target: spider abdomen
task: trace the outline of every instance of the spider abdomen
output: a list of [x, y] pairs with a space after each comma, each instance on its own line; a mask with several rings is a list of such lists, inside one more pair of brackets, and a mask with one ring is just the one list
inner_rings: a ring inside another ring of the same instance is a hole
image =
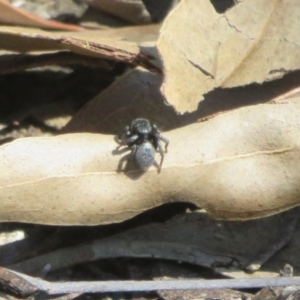
[[137, 165], [142, 171], [147, 171], [149, 167], [153, 165], [155, 161], [155, 150], [153, 146], [150, 142], [143, 142], [142, 144], [138, 145], [134, 158]]

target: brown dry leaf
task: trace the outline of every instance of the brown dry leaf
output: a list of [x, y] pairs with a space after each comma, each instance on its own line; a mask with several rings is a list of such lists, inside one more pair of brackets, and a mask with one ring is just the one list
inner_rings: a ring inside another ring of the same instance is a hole
[[9, 24], [29, 26], [37, 27], [42, 28], [46, 28], [64, 30], [79, 31], [84, 29], [79, 26], [68, 24], [66, 24], [59, 22], [51, 20], [47, 20], [39, 17], [38, 16], [27, 11], [16, 7], [11, 4], [5, 0], [0, 0], [0, 22], [5, 24]]
[[88, 134], [70, 134], [47, 138], [30, 138], [20, 139], [0, 147], [0, 193], [1, 205], [0, 220], [61, 225], [87, 225], [120, 222], [161, 204], [177, 201], [191, 202], [205, 209], [215, 218], [230, 219], [250, 219], [274, 214], [299, 205], [300, 189], [299, 185], [300, 175], [298, 168], [300, 164], [300, 98], [281, 104], [266, 104], [242, 108], [209, 120], [164, 133], [171, 142], [168, 153], [165, 157], [162, 173], [158, 174], [154, 165], [145, 174], [133, 169], [127, 173], [117, 173], [116, 169], [125, 154], [116, 153], [116, 144], [112, 135]]
[[226, 88], [245, 85], [255, 82], [259, 83], [281, 77], [288, 72], [299, 69], [300, 65], [300, 36], [299, 32], [300, 24], [300, 8], [298, 0], [283, 1], [273, 0], [266, 1], [256, 0], [248, 0], [242, 2], [223, 14], [218, 14], [215, 10], [210, 1], [188, 0], [183, 0], [169, 15], [163, 25], [158, 43], [158, 47], [164, 62], [166, 78], [163, 88], [163, 92], [170, 103], [174, 104], [179, 112], [191, 111], [197, 109], [198, 105], [204, 94], [218, 87]]
[[[78, 32], [49, 32], [39, 29], [16, 27], [0, 26], [0, 48], [5, 50], [22, 52], [37, 51], [69, 50], [75, 53], [92, 57], [96, 57], [135, 64], [144, 66], [149, 69], [159, 71], [158, 67], [154, 66], [151, 60], [153, 56], [149, 55], [149, 50], [147, 49], [143, 52], [144, 47], [140, 47], [138, 43], [134, 41], [126, 41], [125, 33], [128, 33], [128, 38], [133, 40], [141, 38], [143, 42], [146, 37], [140, 38], [142, 34], [137, 34], [138, 29], [131, 27], [126, 30], [123, 29], [121, 33], [117, 30], [93, 30]], [[153, 41], [155, 34], [158, 30], [158, 26], [151, 26], [145, 30], [141, 29], [143, 33], [148, 33], [149, 41]], [[129, 34], [132, 30], [132, 35]]]

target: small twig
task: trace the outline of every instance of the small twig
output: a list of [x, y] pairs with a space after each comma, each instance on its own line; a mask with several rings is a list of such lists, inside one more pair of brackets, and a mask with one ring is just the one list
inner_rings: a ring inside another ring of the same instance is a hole
[[36, 293], [39, 289], [35, 284], [31, 284], [30, 281], [29, 281], [16, 273], [4, 268], [0, 267], [0, 290], [9, 294], [11, 294], [18, 297], [27, 297], [31, 295]]
[[162, 290], [187, 290], [210, 289], [223, 289], [260, 288], [269, 286], [276, 287], [281, 287], [295, 285], [300, 285], [300, 277], [288, 277], [266, 278], [225, 279], [207, 280], [188, 280], [140, 281], [106, 281], [84, 282], [49, 282], [13, 271], [6, 270], [11, 273], [13, 273], [28, 283], [28, 286], [34, 286], [40, 292], [44, 292], [51, 295], [74, 293], [88, 293], [111, 292], [144, 292]]

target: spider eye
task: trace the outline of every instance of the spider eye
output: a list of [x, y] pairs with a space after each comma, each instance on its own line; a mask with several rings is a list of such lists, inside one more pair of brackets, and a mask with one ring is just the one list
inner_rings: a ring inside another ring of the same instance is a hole
[[129, 126], [126, 126], [124, 129], [126, 136], [129, 136], [130, 134], [130, 130]]
[[157, 125], [153, 124], [152, 129], [155, 133], [156, 132], [158, 131]]

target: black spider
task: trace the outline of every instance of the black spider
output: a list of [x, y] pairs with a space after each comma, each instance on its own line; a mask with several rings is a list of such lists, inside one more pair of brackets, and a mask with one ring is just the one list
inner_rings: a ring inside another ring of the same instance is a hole
[[142, 171], [146, 171], [150, 166], [154, 164], [155, 160], [155, 155], [157, 148], [161, 156], [161, 160], [158, 169], [159, 173], [164, 159], [164, 153], [161, 142], [162, 140], [165, 144], [165, 152], [167, 152], [167, 148], [170, 141], [161, 135], [160, 132], [155, 124], [151, 124], [147, 119], [140, 118], [132, 121], [131, 126], [126, 126], [124, 129], [125, 132], [119, 136], [117, 140], [120, 146], [128, 146], [132, 151], [130, 157], [130, 161], [134, 160], [136, 164]]

